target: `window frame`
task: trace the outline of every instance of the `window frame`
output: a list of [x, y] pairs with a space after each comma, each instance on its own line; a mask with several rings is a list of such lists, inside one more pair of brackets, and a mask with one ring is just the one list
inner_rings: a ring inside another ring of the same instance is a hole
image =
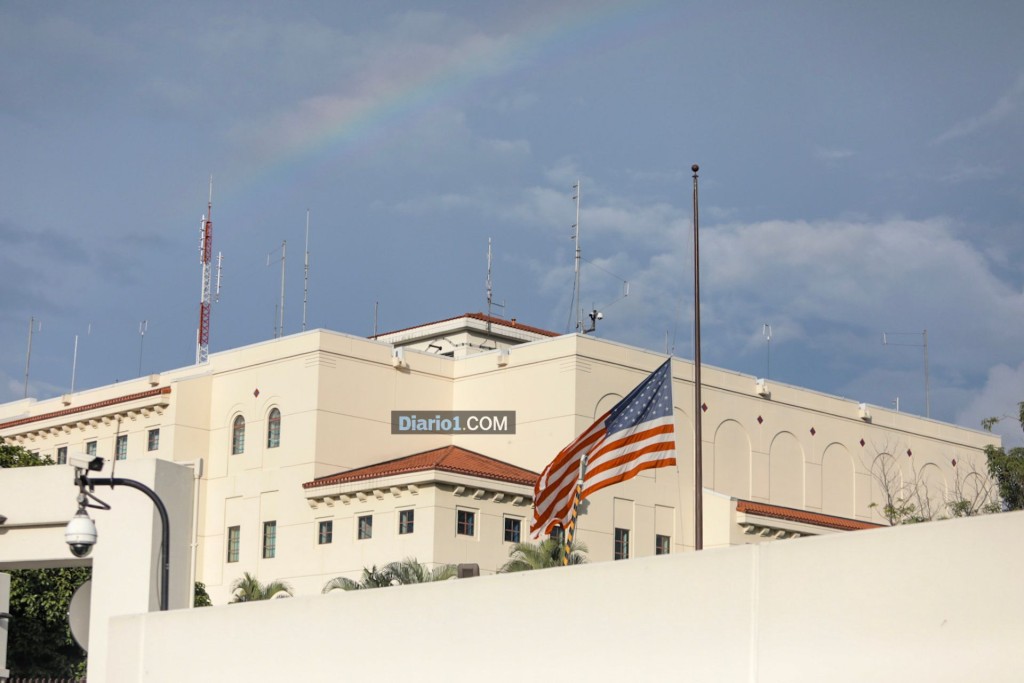
[[[522, 519], [517, 517], [509, 516], [505, 516], [503, 523], [503, 541], [507, 543], [519, 543], [522, 539]], [[515, 538], [510, 538], [510, 530], [513, 537]], [[510, 529], [510, 522], [514, 528]]]
[[86, 454], [92, 456], [96, 456], [98, 448], [98, 442], [95, 440], [85, 442], [85, 448]]
[[268, 412], [267, 425], [267, 431], [266, 448], [277, 448], [280, 446], [281, 430], [281, 413], [278, 407], [274, 407]]
[[233, 419], [231, 425], [231, 455], [235, 455], [244, 454], [245, 444], [245, 429], [246, 427], [244, 415], [238, 414]]
[[320, 520], [318, 524], [318, 545], [324, 545], [333, 543], [333, 520]]
[[262, 559], [274, 559], [276, 556], [276, 551], [277, 525], [276, 520], [272, 520], [263, 522], [263, 527], [261, 551], [261, 555]]
[[234, 525], [227, 528], [226, 553], [226, 563], [238, 563], [240, 555], [240, 525]]
[[613, 560], [627, 560], [630, 556], [630, 529], [625, 528], [615, 527], [613, 535]]
[[357, 540], [371, 540], [373, 536], [373, 516], [371, 512], [370, 514], [360, 515], [356, 515], [356, 536]]
[[159, 426], [154, 428], [150, 428], [147, 432], [147, 452], [151, 452], [159, 450], [160, 434], [160, 430]]
[[116, 460], [126, 460], [128, 447], [128, 434], [120, 434], [115, 437], [115, 447], [114, 451]]
[[58, 446], [56, 450], [56, 455], [55, 459], [57, 464], [67, 464], [67, 460], [68, 446]]
[[476, 538], [476, 511], [468, 508], [457, 508], [456, 523], [456, 536], [463, 536], [472, 538]]
[[399, 514], [398, 535], [406, 535], [414, 533], [415, 529], [415, 509], [412, 508], [399, 509]]
[[656, 534], [655, 541], [655, 555], [664, 555], [671, 554], [671, 536], [663, 534]]

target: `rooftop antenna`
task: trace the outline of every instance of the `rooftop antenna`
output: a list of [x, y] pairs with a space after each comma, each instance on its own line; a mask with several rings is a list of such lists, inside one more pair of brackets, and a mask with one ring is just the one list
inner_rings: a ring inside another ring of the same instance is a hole
[[[284, 333], [283, 323], [284, 317], [285, 291], [285, 274], [286, 252], [286, 240], [283, 240], [280, 248], [281, 254], [281, 272], [280, 301], [276, 308], [274, 338], [283, 337]], [[269, 268], [270, 262], [270, 256], [278, 250], [276, 248], [267, 254], [267, 259], [266, 264]]]
[[[71, 382], [70, 393], [74, 393], [76, 376], [78, 347], [79, 335], [75, 334], [74, 340], [73, 361]], [[91, 335], [91, 323], [89, 323], [87, 329], [87, 335]]]
[[378, 332], [378, 318], [379, 300], [375, 302], [374, 308], [373, 327], [373, 338], [377, 340]]
[[[620, 281], [623, 285], [622, 294], [616, 299], [601, 307], [605, 310], [618, 303], [629, 296], [630, 290], [630, 286], [629, 281], [622, 278], [618, 275], [588, 259], [581, 258], [581, 260], [586, 261], [595, 267]], [[604, 312], [594, 307], [588, 314], [590, 321], [589, 327], [582, 327], [582, 334], [590, 334], [596, 331], [598, 321], [603, 320], [604, 316]]]
[[148, 327], [148, 320], [144, 320], [139, 323], [140, 346], [138, 370], [138, 376], [142, 377], [142, 365], [143, 353], [144, 337]]
[[28, 337], [26, 363], [24, 385], [24, 398], [28, 398], [31, 352], [32, 348], [33, 332], [37, 331], [41, 332], [41, 321], [36, 321], [34, 317], [30, 317], [30, 320], [28, 328]]
[[304, 270], [304, 291], [303, 306], [302, 331], [306, 331], [307, 327], [308, 284], [309, 278], [309, 264], [310, 260], [309, 245], [309, 220], [310, 212], [307, 207], [306, 218], [305, 249]]
[[770, 380], [770, 343], [772, 335], [771, 323], [764, 323], [762, 329], [762, 334], [766, 341], [767, 347], [766, 370], [765, 378]]
[[200, 253], [202, 268], [201, 293], [199, 324], [197, 332], [196, 365], [208, 362], [209, 352], [210, 317], [211, 309], [211, 288], [212, 272], [211, 265], [213, 232], [212, 227], [212, 201], [213, 179], [211, 174], [209, 184], [208, 209], [206, 215], [201, 218]]
[[572, 227], [574, 231], [572, 237], [575, 241], [574, 276], [574, 298], [573, 302], [574, 314], [576, 317], [576, 331], [580, 332], [584, 329], [580, 282], [581, 258], [580, 231], [580, 212], [581, 184], [578, 178], [577, 182], [572, 186], [573, 192], [572, 198], [575, 202], [576, 208], [576, 220]]
[[890, 333], [882, 332], [882, 344], [886, 346], [904, 346], [919, 347], [923, 348], [925, 391], [926, 417], [930, 419], [930, 396], [929, 373], [928, 350], [928, 332], [926, 328], [921, 334], [923, 339], [923, 344], [911, 343], [892, 342], [888, 340], [887, 336], [902, 336], [904, 337], [918, 334], [907, 332]]
[[223, 256], [222, 252], [218, 252], [217, 263], [217, 276], [214, 301], [219, 303], [219, 297], [221, 290], [222, 267], [223, 261]]
[[488, 239], [487, 264], [486, 295], [487, 305], [487, 332], [491, 333], [491, 324], [492, 308], [495, 306], [504, 310], [505, 306], [503, 302], [500, 304], [493, 302], [492, 277], [492, 241], [490, 237]]

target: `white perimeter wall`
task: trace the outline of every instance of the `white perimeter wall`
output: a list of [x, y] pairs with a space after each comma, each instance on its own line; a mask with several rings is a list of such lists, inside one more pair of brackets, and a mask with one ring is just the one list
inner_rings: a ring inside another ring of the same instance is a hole
[[742, 681], [1020, 681], [1019, 645], [1024, 639], [1024, 583], [1018, 579], [1024, 562], [1024, 512], [714, 550], [431, 584], [120, 617], [111, 620], [108, 681], [344, 680], [519, 681], [526, 679]]

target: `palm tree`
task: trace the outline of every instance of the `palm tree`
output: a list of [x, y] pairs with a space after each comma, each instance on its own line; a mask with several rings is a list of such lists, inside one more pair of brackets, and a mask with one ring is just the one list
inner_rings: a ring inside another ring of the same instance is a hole
[[[538, 543], [522, 542], [513, 544], [509, 550], [510, 559], [498, 571], [504, 573], [533, 570], [563, 565], [564, 543], [558, 538], [548, 538]], [[569, 564], [574, 565], [586, 563], [588, 550], [585, 544], [580, 541], [574, 540], [571, 545], [569, 556]]]
[[388, 563], [383, 570], [390, 576], [392, 585], [403, 585], [447, 580], [457, 576], [457, 566], [452, 564], [439, 565], [431, 569], [410, 556], [401, 561]]
[[379, 569], [374, 565], [370, 568], [363, 567], [361, 579], [357, 581], [344, 577], [336, 577], [325, 584], [321, 592], [325, 594], [337, 589], [346, 590], [360, 590], [391, 586], [391, 577], [385, 569]]
[[379, 569], [375, 565], [369, 568], [363, 568], [361, 577], [358, 581], [344, 577], [336, 577], [325, 584], [321, 593], [326, 593], [336, 590], [360, 590], [399, 585], [413, 584], [447, 580], [457, 575], [457, 566], [452, 564], [440, 565], [432, 569], [410, 557], [403, 560], [392, 562]]
[[231, 587], [233, 595], [231, 603], [236, 603], [271, 599], [280, 594], [292, 595], [292, 587], [285, 582], [275, 580], [264, 584], [248, 572], [245, 572], [241, 578], [235, 580]]

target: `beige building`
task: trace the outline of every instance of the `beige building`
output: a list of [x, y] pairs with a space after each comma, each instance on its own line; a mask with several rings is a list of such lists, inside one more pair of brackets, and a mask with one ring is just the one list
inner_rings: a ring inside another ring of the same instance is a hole
[[[659, 354], [584, 335], [561, 335], [480, 314], [469, 314], [368, 339], [319, 329], [211, 355], [207, 363], [46, 400], [22, 400], [0, 406], [0, 438], [61, 460], [74, 451], [93, 452], [113, 461], [158, 458], [195, 464], [198, 470], [192, 570], [218, 604], [228, 601], [230, 583], [245, 572], [290, 582], [298, 595], [316, 593], [334, 576], [357, 577], [362, 568], [412, 556], [426, 563], [477, 563], [484, 575], [498, 570], [515, 539], [527, 540], [534, 478], [553, 456], [664, 361]], [[995, 436], [719, 369], [704, 366], [702, 404], [705, 548], [866, 528], [885, 522], [880, 512], [888, 492], [915, 493], [914, 504], [940, 510], [949, 496], [985, 487], [983, 449]], [[579, 522], [592, 561], [684, 551], [693, 547], [693, 365], [675, 358], [672, 366], [678, 467], [651, 471], [594, 495]], [[430, 419], [443, 411], [476, 411], [478, 416], [514, 415], [514, 433], [393, 433], [393, 411]]]

